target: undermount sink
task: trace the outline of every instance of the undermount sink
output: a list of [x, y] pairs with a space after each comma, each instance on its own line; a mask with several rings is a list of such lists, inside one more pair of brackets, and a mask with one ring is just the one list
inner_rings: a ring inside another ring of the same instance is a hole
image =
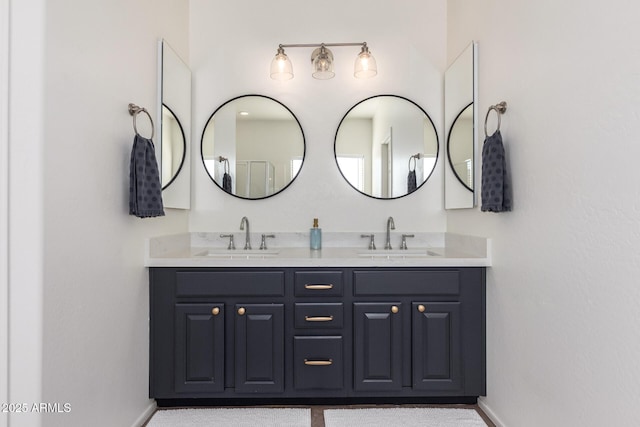
[[202, 252], [196, 253], [195, 256], [235, 259], [245, 259], [268, 258], [274, 257], [279, 254], [279, 250], [274, 250], [266, 249], [262, 250], [258, 249], [250, 249], [246, 250], [240, 249], [235, 250], [221, 249], [209, 249]]
[[358, 257], [385, 258], [409, 258], [430, 257], [434, 257], [443, 256], [442, 254], [434, 250], [422, 248], [422, 249], [389, 250], [368, 250], [358, 251]]

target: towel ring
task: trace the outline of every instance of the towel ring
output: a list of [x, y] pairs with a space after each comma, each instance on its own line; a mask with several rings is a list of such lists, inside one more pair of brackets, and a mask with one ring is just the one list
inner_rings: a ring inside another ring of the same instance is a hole
[[489, 115], [492, 110], [496, 111], [498, 120], [497, 129], [494, 133], [500, 130], [501, 120], [501, 115], [505, 113], [507, 109], [507, 102], [503, 101], [495, 105], [491, 105], [488, 110], [485, 118], [484, 127], [485, 137], [489, 137], [487, 130], [487, 123]]
[[136, 120], [137, 116], [140, 112], [144, 112], [148, 117], [151, 124], [151, 137], [148, 139], [153, 139], [154, 135], [154, 125], [153, 120], [146, 108], [140, 107], [132, 103], [129, 103], [128, 108], [129, 113], [133, 118], [133, 127], [136, 134], [137, 135], [142, 137], [142, 135], [138, 132], [136, 124]]
[[[415, 171], [416, 165], [416, 161], [421, 158], [421, 154], [420, 153], [410, 156], [408, 166], [408, 168], [410, 172]], [[411, 163], [413, 159], [413, 170], [412, 168]]]

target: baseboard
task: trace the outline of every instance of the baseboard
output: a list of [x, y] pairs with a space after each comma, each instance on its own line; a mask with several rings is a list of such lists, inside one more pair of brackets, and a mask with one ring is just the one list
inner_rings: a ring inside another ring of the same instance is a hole
[[485, 398], [481, 397], [478, 400], [477, 404], [482, 410], [491, 420], [496, 426], [497, 427], [506, 427], [506, 425], [499, 419], [495, 413], [486, 403]]
[[384, 397], [358, 397], [322, 398], [249, 398], [245, 397], [209, 398], [156, 399], [156, 403], [159, 408], [183, 407], [221, 406], [225, 407], [235, 406], [296, 405], [310, 406], [313, 405], [351, 405], [374, 404], [436, 404], [440, 405], [451, 404], [477, 404], [477, 396], [467, 396], [465, 397]]
[[157, 409], [157, 405], [156, 405], [155, 401], [152, 401], [147, 408], [138, 418], [132, 425], [132, 427], [140, 427], [144, 425]]

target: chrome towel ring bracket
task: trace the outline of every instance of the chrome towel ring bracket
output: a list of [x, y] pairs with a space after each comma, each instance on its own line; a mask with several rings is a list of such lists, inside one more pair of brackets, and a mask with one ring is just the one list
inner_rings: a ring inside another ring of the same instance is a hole
[[496, 111], [497, 115], [498, 122], [497, 123], [497, 127], [494, 133], [500, 130], [501, 120], [501, 115], [505, 113], [507, 109], [507, 102], [503, 101], [495, 105], [491, 105], [488, 110], [485, 118], [484, 127], [485, 137], [489, 137], [487, 130], [487, 123], [491, 110]]
[[138, 114], [142, 112], [146, 114], [149, 119], [151, 126], [151, 135], [149, 139], [153, 139], [154, 135], [154, 125], [153, 120], [146, 108], [140, 107], [132, 103], [128, 103], [128, 109], [129, 113], [133, 118], [133, 126], [135, 133], [139, 136], [143, 136], [137, 131], [136, 119]]
[[228, 158], [222, 156], [218, 156], [218, 161], [222, 163], [223, 161], [224, 163], [224, 173], [229, 174], [230, 172], [230, 168]]

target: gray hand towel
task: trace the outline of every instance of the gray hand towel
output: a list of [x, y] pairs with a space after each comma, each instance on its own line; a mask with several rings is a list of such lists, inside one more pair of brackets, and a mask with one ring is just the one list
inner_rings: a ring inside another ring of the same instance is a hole
[[416, 176], [415, 170], [413, 170], [409, 172], [407, 180], [407, 189], [408, 193], [411, 193], [417, 189], [417, 185]]
[[482, 187], [481, 192], [482, 200], [481, 211], [502, 212], [511, 210], [511, 188], [507, 178], [507, 170], [506, 165], [505, 152], [500, 131], [496, 131], [494, 134], [486, 138], [482, 150]]
[[152, 140], [136, 135], [134, 139], [130, 165], [130, 189], [129, 211], [130, 215], [134, 215], [141, 218], [164, 216], [162, 197], [162, 188], [160, 183], [159, 172]]
[[225, 172], [223, 176], [223, 190], [230, 194], [232, 193], [232, 180], [231, 175]]

